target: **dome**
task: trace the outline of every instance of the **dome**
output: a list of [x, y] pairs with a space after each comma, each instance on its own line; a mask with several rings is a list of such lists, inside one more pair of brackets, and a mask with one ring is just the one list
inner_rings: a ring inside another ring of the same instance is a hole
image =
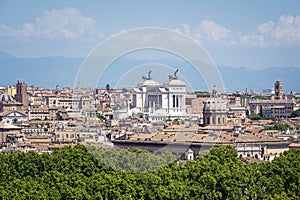
[[14, 102], [15, 101], [13, 97], [7, 93], [6, 92], [2, 94], [0, 94], [0, 101], [3, 102]]
[[215, 87], [212, 91], [211, 96], [205, 103], [204, 101], [203, 114], [203, 123], [206, 127], [208, 125], [216, 126], [220, 127], [221, 126], [226, 125], [227, 121], [227, 103], [222, 97], [218, 95], [216, 90]]
[[217, 93], [216, 89], [215, 88], [212, 90], [211, 97], [205, 102], [204, 103], [204, 111], [226, 111], [227, 107], [227, 105], [226, 101], [221, 98]]
[[143, 86], [160, 86], [158, 85], [160, 84], [155, 81], [151, 79], [150, 80], [146, 80], [142, 83], [140, 84]]
[[182, 81], [177, 79], [174, 79], [169, 81], [164, 85], [173, 86], [183, 86], [183, 87], [187, 85]]
[[227, 109], [227, 105], [226, 105], [227, 103], [220, 97], [211, 97], [205, 102], [204, 103], [204, 110], [207, 111], [225, 111]]

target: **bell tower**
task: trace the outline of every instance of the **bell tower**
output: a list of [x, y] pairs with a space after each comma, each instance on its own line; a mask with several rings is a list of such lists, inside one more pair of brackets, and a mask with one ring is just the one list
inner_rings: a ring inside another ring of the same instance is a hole
[[27, 92], [27, 85], [23, 82], [18, 81], [16, 85], [16, 93], [15, 97], [16, 101], [22, 103], [23, 105], [23, 106], [27, 107], [28, 105], [29, 100]]
[[282, 99], [282, 82], [279, 80], [277, 80], [274, 85], [274, 90], [275, 94], [274, 95], [276, 100], [278, 100]]

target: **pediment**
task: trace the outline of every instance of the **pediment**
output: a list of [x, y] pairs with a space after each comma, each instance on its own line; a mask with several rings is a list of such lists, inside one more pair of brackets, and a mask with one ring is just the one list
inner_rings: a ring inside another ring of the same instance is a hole
[[12, 112], [2, 114], [1, 116], [6, 117], [27, 117], [27, 115], [18, 111], [10, 111]]

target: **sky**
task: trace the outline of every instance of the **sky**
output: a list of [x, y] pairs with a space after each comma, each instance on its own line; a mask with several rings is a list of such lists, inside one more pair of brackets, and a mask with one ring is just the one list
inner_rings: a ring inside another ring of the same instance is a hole
[[0, 51], [19, 58], [32, 58], [53, 56], [74, 57], [85, 58], [96, 45], [115, 34], [131, 29], [147, 27], [157, 27], [180, 31], [192, 38], [204, 48], [215, 62], [219, 65], [238, 67], [244, 67], [256, 69], [274, 67], [300, 67], [299, 53], [300, 49], [300, 0], [287, 0], [283, 1], [275, 0], [259, 0], [247, 1], [237, 0], [217, 1], [213, 0], [205, 1], [197, 0], [193, 1], [173, 0], [166, 0], [136, 1], [132, 0], [120, 1], [112, 0], [108, 1], [92, 0], [88, 1], [64, 0], [38, 1], [28, 0], [24, 1], [10, 0], [0, 0]]

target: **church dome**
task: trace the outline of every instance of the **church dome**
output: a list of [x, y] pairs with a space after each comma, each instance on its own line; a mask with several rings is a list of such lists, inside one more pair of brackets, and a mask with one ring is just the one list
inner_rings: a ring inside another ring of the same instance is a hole
[[221, 98], [221, 97], [217, 95], [217, 93], [215, 89], [213, 89], [211, 96], [205, 103], [204, 101], [204, 106], [203, 110], [206, 111], [226, 111], [227, 107], [227, 105], [226, 101]]
[[220, 97], [210, 97], [204, 104], [204, 110], [207, 111], [225, 111], [227, 108], [226, 102]]
[[205, 126], [209, 125], [214, 127], [215, 130], [216, 126], [218, 127], [226, 125], [227, 121], [227, 103], [222, 97], [218, 95], [216, 89], [214, 88], [211, 94], [211, 96], [205, 103], [204, 101], [203, 114], [203, 123]]
[[14, 102], [15, 101], [13, 97], [7, 93], [6, 92], [2, 94], [0, 94], [0, 101], [3, 102]]

